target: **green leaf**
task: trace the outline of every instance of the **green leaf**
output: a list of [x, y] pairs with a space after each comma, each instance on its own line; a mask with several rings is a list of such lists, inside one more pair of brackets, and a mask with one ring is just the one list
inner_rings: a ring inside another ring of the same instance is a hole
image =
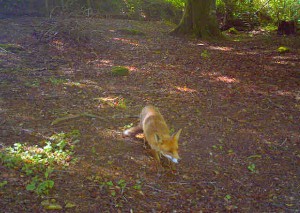
[[123, 189], [125, 188], [127, 184], [125, 180], [122, 179], [118, 181], [118, 185]]
[[105, 183], [109, 186], [113, 186], [114, 185], [112, 181], [109, 181]]
[[66, 209], [71, 208], [77, 207], [76, 206], [76, 204], [71, 202], [67, 202], [65, 206]]
[[54, 169], [52, 167], [48, 167], [44, 175], [45, 175], [45, 177], [47, 180], [49, 176], [53, 171]]
[[290, 49], [288, 47], [282, 46], [278, 48], [277, 51], [278, 52], [282, 54], [285, 53], [290, 52]]
[[116, 191], [114, 190], [113, 191], [112, 189], [111, 194], [114, 198], [116, 195]]
[[49, 193], [49, 189], [52, 189], [54, 185], [54, 181], [50, 180], [45, 180], [47, 181], [44, 181], [38, 185], [37, 189], [37, 193], [40, 194], [47, 194]]
[[247, 169], [253, 173], [257, 172], [256, 171], [256, 165], [253, 163], [252, 163], [246, 168], [249, 168]]
[[137, 184], [132, 187], [136, 190], [141, 190], [142, 186], [141, 188], [141, 185]]
[[129, 69], [125, 67], [121, 66], [116, 66], [111, 69], [113, 70], [111, 70], [113, 75], [118, 76], [125, 76], [129, 74]]
[[63, 209], [62, 206], [56, 203], [53, 203], [49, 204], [50, 205], [44, 207], [45, 209], [50, 210], [62, 210]]
[[7, 185], [8, 182], [6, 181], [2, 181], [4, 182], [0, 182], [0, 188], [5, 187], [3, 186]]
[[227, 194], [224, 198], [225, 198], [225, 200], [229, 201], [231, 199], [231, 195]]
[[34, 191], [36, 188], [36, 183], [34, 182], [32, 182], [26, 186], [26, 190], [30, 191]]

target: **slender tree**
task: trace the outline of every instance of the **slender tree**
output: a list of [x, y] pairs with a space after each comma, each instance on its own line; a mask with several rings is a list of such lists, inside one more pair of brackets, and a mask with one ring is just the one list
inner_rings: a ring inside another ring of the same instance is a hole
[[170, 34], [176, 35], [185, 34], [191, 34], [197, 37], [205, 38], [210, 37], [216, 37], [220, 35], [220, 33], [216, 17], [216, 0], [187, 0], [184, 13], [180, 23]]

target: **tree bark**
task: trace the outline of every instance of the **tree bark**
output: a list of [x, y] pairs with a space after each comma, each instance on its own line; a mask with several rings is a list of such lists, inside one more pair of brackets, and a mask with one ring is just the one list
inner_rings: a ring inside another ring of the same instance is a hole
[[203, 38], [212, 37], [219, 37], [220, 33], [216, 17], [215, 4], [215, 0], [187, 0], [184, 13], [180, 23], [170, 34], [177, 35], [188, 34]]

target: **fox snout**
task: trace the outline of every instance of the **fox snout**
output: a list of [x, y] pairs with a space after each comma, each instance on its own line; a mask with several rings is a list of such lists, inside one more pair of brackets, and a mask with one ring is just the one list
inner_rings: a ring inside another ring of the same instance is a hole
[[176, 158], [172, 156], [167, 154], [163, 154], [163, 155], [174, 163], [177, 163], [175, 164], [179, 163], [180, 159], [179, 157], [177, 158]]

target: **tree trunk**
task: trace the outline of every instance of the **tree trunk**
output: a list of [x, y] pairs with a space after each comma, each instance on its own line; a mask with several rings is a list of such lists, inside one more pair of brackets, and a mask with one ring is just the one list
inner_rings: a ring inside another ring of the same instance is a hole
[[216, 37], [220, 35], [220, 33], [216, 17], [215, 4], [215, 0], [187, 0], [184, 13], [180, 23], [170, 34], [176, 35], [189, 34], [193, 35], [197, 37], [205, 38], [210, 37]]

